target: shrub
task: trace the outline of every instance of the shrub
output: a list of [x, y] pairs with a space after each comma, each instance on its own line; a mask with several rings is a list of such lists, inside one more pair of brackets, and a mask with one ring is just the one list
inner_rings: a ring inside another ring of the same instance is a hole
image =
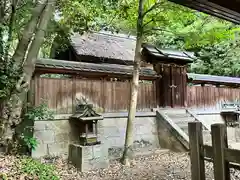
[[56, 170], [54, 166], [50, 164], [44, 164], [37, 160], [35, 160], [31, 158], [26, 157], [21, 159], [20, 160], [19, 167], [20, 173], [25, 174], [31, 177], [38, 177], [39, 180], [60, 180], [60, 178], [57, 174]]
[[53, 119], [53, 111], [49, 110], [48, 105], [44, 102], [43, 101], [40, 105], [32, 107], [29, 107], [28, 110], [25, 115], [25, 118], [29, 120], [46, 120]]
[[26, 149], [27, 152], [30, 153], [35, 150], [39, 143], [37, 139], [34, 137], [33, 136], [34, 125], [34, 121], [39, 120], [46, 120], [53, 119], [53, 112], [50, 110], [45, 102], [42, 102], [41, 104], [37, 106], [29, 107], [28, 108], [24, 116], [24, 120], [22, 124], [21, 132], [18, 134], [20, 134], [19, 139], [23, 148]]

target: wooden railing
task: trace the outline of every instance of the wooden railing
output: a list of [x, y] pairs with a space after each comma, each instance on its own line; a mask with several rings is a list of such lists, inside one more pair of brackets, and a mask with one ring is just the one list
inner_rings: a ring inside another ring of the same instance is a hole
[[191, 176], [192, 180], [205, 180], [205, 166], [204, 162], [205, 160], [213, 162], [214, 172], [214, 179], [219, 180], [230, 180], [230, 172], [229, 168], [234, 168], [240, 170], [240, 150], [229, 149], [227, 141], [227, 127], [223, 124], [215, 124], [211, 125], [212, 142], [212, 146], [205, 145], [203, 144], [202, 127], [203, 129], [201, 122], [191, 122], [188, 124], [189, 136], [190, 157], [191, 159]]
[[202, 121], [195, 113], [188, 109], [186, 109], [186, 113], [188, 114], [195, 119], [196, 122], [201, 122], [202, 123], [205, 130], [210, 130], [209, 127], [209, 125], [204, 122], [206, 121]]

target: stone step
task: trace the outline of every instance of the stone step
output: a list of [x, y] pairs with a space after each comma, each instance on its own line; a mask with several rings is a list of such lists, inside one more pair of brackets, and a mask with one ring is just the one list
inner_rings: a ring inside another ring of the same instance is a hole
[[185, 114], [186, 112], [186, 110], [185, 109], [181, 109], [173, 108], [171, 109], [162, 109], [161, 111], [168, 114]]
[[[182, 130], [188, 134], [188, 123], [180, 123], [182, 124], [176, 123]], [[202, 130], [203, 134], [207, 134], [207, 135], [211, 136], [210, 132], [207, 130], [203, 130], [203, 132]]]
[[185, 128], [183, 129], [188, 128], [188, 123], [178, 122], [180, 123], [176, 123], [176, 125], [177, 125], [181, 128]]
[[196, 121], [194, 120], [196, 119], [189, 117], [175, 118], [173, 118], [169, 117], [171, 118], [173, 122], [178, 123], [182, 123], [180, 122], [185, 123]]
[[176, 118], [187, 117], [191, 117], [191, 115], [186, 113], [165, 113], [170, 117]]

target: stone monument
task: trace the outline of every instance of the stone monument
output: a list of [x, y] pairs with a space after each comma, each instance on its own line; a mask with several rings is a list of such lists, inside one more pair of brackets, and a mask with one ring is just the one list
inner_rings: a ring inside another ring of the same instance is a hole
[[85, 102], [86, 103], [79, 103], [76, 108], [76, 112], [71, 116], [69, 120], [79, 129], [79, 135], [78, 142], [73, 144], [69, 144], [69, 156], [68, 158], [71, 163], [82, 171], [87, 171], [100, 168], [104, 168], [108, 167], [108, 153], [107, 148], [104, 148], [104, 145], [98, 139], [98, 125], [97, 127], [98, 121], [104, 120], [103, 119], [103, 117], [95, 112], [92, 105]]

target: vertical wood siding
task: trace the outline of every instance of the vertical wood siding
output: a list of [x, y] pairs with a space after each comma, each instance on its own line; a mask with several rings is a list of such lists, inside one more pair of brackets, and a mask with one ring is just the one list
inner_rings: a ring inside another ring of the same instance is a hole
[[[35, 105], [37, 105], [44, 101], [48, 104], [49, 108], [53, 110], [58, 114], [65, 114], [73, 112], [76, 104], [76, 99], [86, 98], [88, 102], [93, 104], [95, 108], [101, 112], [127, 111], [129, 102], [130, 94], [130, 84], [128, 81], [124, 82], [116, 81], [94, 80], [86, 79], [62, 79], [40, 78], [35, 78]], [[138, 111], [150, 110], [151, 108], [155, 108], [157, 103], [156, 94], [156, 86], [154, 82], [152, 83], [140, 83], [139, 88], [137, 108]]]
[[205, 87], [199, 86], [188, 86], [187, 89], [187, 101], [188, 107], [206, 109], [220, 109], [222, 104], [224, 103], [235, 102], [237, 101], [240, 102], [240, 88], [220, 88], [212, 86], [203, 86]]

